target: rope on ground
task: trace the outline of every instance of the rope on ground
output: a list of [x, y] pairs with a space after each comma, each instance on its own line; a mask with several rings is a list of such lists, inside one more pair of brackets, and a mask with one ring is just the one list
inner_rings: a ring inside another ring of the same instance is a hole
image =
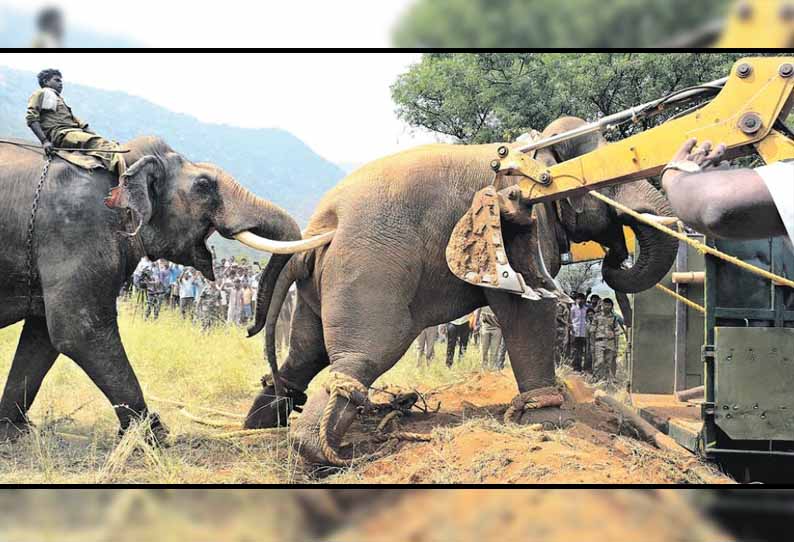
[[432, 436], [427, 434], [403, 431], [399, 431], [387, 432], [386, 430], [390, 424], [397, 425], [397, 420], [403, 416], [402, 412], [397, 409], [386, 414], [377, 427], [375, 439], [382, 442], [394, 439], [403, 441], [422, 442], [431, 442]]
[[337, 467], [346, 466], [346, 462], [341, 458], [330, 444], [328, 438], [329, 423], [334, 411], [337, 397], [342, 397], [357, 405], [361, 405], [367, 403], [368, 389], [363, 384], [351, 377], [338, 372], [331, 372], [325, 386], [326, 390], [330, 395], [320, 420], [319, 435], [320, 446], [323, 453], [330, 464]]
[[[245, 415], [227, 412], [207, 407], [199, 406], [195, 406], [195, 408], [212, 413], [231, 418], [240, 419], [245, 419]], [[147, 398], [156, 402], [160, 402], [185, 408], [189, 407], [189, 404], [175, 400], [160, 398], [147, 393]]]
[[273, 428], [245, 429], [219, 433], [210, 436], [210, 438], [220, 440], [244, 437], [253, 436], [273, 434], [278, 434], [290, 429], [287, 427], [275, 427]]
[[194, 422], [204, 425], [212, 427], [223, 428], [237, 428], [239, 425], [201, 418], [192, 414], [183, 408], [180, 408], [178, 411], [180, 414]]
[[701, 313], [705, 313], [706, 312], [704, 307], [694, 302], [670, 289], [666, 287], [661, 284], [656, 284], [655, 287], [663, 292], [667, 294], [691, 308]]
[[560, 407], [563, 403], [565, 399], [555, 386], [548, 387], [521, 393], [512, 400], [504, 415], [503, 419], [505, 424], [514, 423], [518, 423], [523, 412], [527, 410], [549, 407]]
[[645, 217], [626, 206], [596, 191], [589, 191], [590, 195], [642, 222], [663, 232], [679, 240], [688, 244], [700, 252], [716, 257], [769, 280], [776, 284], [789, 287], [794, 289], [794, 281], [788, 279], [743, 261], [739, 259], [700, 242], [690, 238], [686, 235]]

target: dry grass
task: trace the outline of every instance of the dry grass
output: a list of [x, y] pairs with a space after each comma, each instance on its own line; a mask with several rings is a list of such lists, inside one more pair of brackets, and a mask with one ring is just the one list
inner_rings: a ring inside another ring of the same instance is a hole
[[[120, 441], [117, 437], [117, 420], [107, 400], [74, 362], [62, 356], [48, 375], [29, 415], [37, 427], [17, 442], [0, 445], [0, 483], [290, 483], [311, 481], [290, 445], [286, 431], [218, 439], [214, 437], [241, 426], [241, 420], [202, 410], [208, 408], [231, 414], [244, 415], [259, 387], [259, 378], [266, 371], [261, 336], [246, 340], [243, 328], [223, 327], [206, 334], [165, 308], [157, 322], [146, 321], [128, 304], [121, 304], [119, 323], [123, 342], [151, 408], [157, 411], [171, 431], [170, 447], [155, 449], [144, 445], [143, 428], [134, 429]], [[451, 370], [443, 364], [443, 343], [437, 344], [434, 364], [429, 368], [417, 368], [414, 349], [375, 385], [395, 385], [408, 388], [418, 385], [435, 386], [464, 381], [469, 373], [479, 370], [478, 350], [471, 348], [464, 359]], [[21, 323], [0, 330], [0, 374], [7, 375], [21, 329]], [[172, 402], [186, 403], [188, 413], [225, 424], [226, 428], [200, 425], [180, 413], [180, 407]], [[319, 386], [324, 377], [322, 373], [309, 389]]]

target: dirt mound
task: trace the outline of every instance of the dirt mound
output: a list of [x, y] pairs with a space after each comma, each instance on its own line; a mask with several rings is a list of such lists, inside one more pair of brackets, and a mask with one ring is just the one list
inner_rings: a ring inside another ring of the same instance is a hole
[[564, 407], [577, 422], [568, 429], [540, 431], [530, 427], [504, 424], [502, 418], [508, 402], [515, 394], [515, 382], [506, 374], [484, 373], [440, 390], [423, 390], [430, 407], [441, 405], [437, 413], [417, 413], [400, 419], [400, 430], [432, 435], [432, 442], [416, 443], [392, 441], [378, 448], [366, 448], [378, 420], [368, 420], [355, 425], [348, 436], [352, 444], [347, 448], [363, 453], [373, 453], [379, 458], [361, 464], [332, 478], [332, 482], [373, 483], [631, 483], [654, 484], [700, 482], [685, 460], [630, 437], [620, 435], [625, 431], [615, 414], [606, 408], [587, 401], [587, 390], [579, 390], [575, 395], [586, 398], [579, 404], [570, 396]]
[[399, 540], [409, 542], [489, 542], [523, 540], [542, 540], [546, 542], [578, 541], [586, 542], [642, 540], [648, 542], [701, 542], [730, 539], [706, 521], [682, 498], [671, 490], [554, 490], [550, 489], [504, 490], [426, 490], [407, 496], [387, 507], [379, 507], [330, 540], [365, 540], [372, 542]]

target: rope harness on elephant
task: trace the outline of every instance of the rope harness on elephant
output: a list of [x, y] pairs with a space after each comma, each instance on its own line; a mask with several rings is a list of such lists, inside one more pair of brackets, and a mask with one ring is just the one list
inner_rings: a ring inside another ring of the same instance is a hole
[[320, 420], [319, 435], [320, 447], [325, 457], [331, 465], [341, 467], [347, 464], [337, 453], [328, 440], [329, 423], [334, 411], [337, 398], [341, 397], [346, 399], [357, 406], [365, 406], [368, 402], [368, 388], [357, 380], [347, 375], [337, 372], [331, 372], [325, 386], [329, 398]]
[[557, 387], [552, 386], [521, 393], [516, 396], [511, 402], [504, 415], [504, 424], [519, 423], [521, 417], [525, 411], [550, 407], [561, 407], [564, 401], [564, 397]]
[[26, 248], [27, 279], [27, 313], [31, 312], [33, 300], [33, 285], [38, 275], [34, 263], [34, 240], [35, 224], [41, 193], [48, 175], [48, 171], [52, 161], [51, 157], [45, 156], [44, 165], [34, 194], [29, 222], [28, 221]]
[[[369, 388], [350, 376], [337, 372], [331, 372], [325, 386], [329, 396], [320, 420], [319, 434], [320, 448], [330, 465], [341, 467], [351, 464], [342, 459], [330, 443], [328, 438], [329, 424], [335, 408], [337, 398], [344, 398], [358, 407], [363, 408], [377, 408], [381, 406], [371, 403], [368, 396]], [[386, 432], [386, 429], [404, 415], [403, 410], [391, 410], [379, 423], [376, 430], [376, 440], [382, 442], [392, 440], [398, 440], [416, 442], [430, 442], [432, 437], [426, 434], [401, 431]], [[411, 408], [412, 404], [407, 407]]]

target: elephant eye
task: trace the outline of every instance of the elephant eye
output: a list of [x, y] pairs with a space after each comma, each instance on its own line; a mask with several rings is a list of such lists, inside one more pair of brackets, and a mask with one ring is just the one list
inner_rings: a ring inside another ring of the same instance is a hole
[[202, 176], [197, 178], [194, 182], [194, 186], [199, 189], [209, 189], [213, 187], [214, 183], [212, 180], [207, 177]]

